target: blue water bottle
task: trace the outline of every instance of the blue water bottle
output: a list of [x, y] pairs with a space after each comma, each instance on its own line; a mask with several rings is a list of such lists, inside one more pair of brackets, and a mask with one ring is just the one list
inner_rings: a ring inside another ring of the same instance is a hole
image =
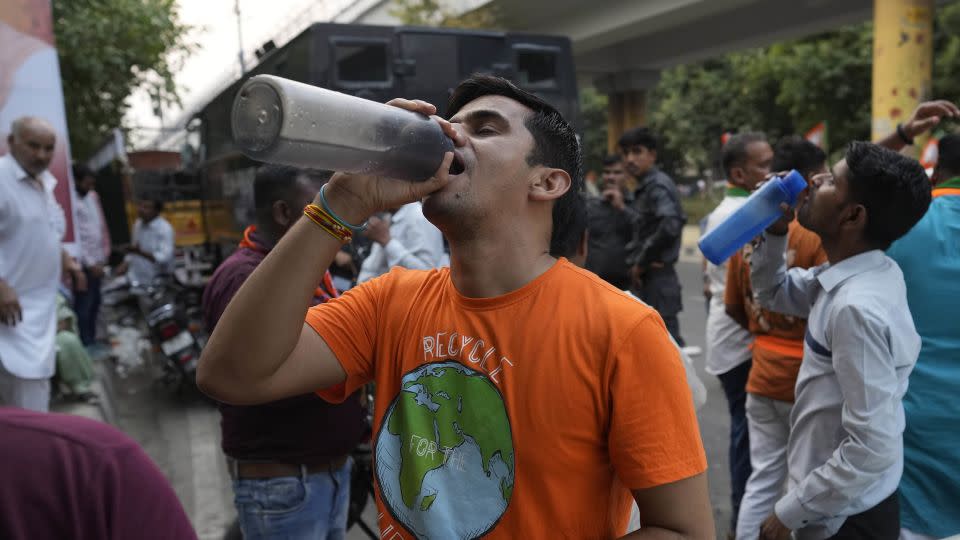
[[720, 265], [744, 245], [782, 216], [781, 203], [786, 203], [793, 207], [796, 203], [797, 197], [807, 186], [806, 180], [795, 169], [784, 176], [772, 178], [750, 196], [744, 204], [724, 221], [700, 239], [699, 247], [704, 256], [713, 264]]

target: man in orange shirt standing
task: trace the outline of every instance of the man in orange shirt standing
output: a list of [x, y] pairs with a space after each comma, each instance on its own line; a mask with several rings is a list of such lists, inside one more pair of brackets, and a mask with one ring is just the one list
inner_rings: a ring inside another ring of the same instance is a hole
[[[763, 520], [770, 515], [787, 479], [787, 446], [790, 428], [790, 414], [794, 398], [794, 389], [803, 354], [804, 319], [768, 311], [755, 302], [751, 288], [749, 259], [753, 247], [749, 243], [729, 260], [724, 299], [727, 313], [754, 336], [752, 344], [752, 365], [747, 381], [746, 413], [750, 440], [750, 457], [752, 468], [739, 509], [736, 531], [737, 540], [757, 540]], [[799, 137], [789, 137], [781, 141], [775, 150], [772, 169], [778, 171], [797, 170], [807, 179], [826, 170], [826, 155], [819, 147]], [[826, 254], [817, 235], [802, 227], [795, 219], [789, 226], [787, 260], [788, 267], [812, 268], [826, 262]]]
[[[343, 174], [335, 175], [296, 223], [243, 285], [225, 311], [204, 352], [198, 371], [198, 385], [217, 399], [235, 404], [258, 403], [316, 390], [328, 400], [340, 400], [371, 380], [376, 382], [374, 421], [375, 472], [380, 534], [385, 538], [613, 538], [625, 533], [632, 499], [637, 502], [643, 527], [630, 538], [713, 538], [714, 528], [705, 475], [706, 462], [683, 366], [660, 317], [592, 274], [550, 255], [552, 246], [567, 244], [568, 222], [583, 203], [580, 147], [573, 129], [552, 106], [501, 78], [477, 75], [457, 87], [448, 106], [449, 121], [434, 117], [455, 144], [432, 179], [417, 183]], [[364, 220], [379, 211], [422, 199], [424, 215], [443, 232], [450, 246], [451, 267], [421, 271], [399, 268], [348, 291], [342, 297], [308, 310], [309, 295], [339, 249]], [[437, 110], [422, 101], [393, 100], [390, 104], [431, 115]]]

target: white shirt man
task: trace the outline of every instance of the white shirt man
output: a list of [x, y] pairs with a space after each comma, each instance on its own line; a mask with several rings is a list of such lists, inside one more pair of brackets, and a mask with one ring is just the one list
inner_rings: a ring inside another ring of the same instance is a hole
[[[726, 373], [751, 359], [750, 344], [753, 338], [742, 326], [725, 313], [724, 296], [727, 268], [727, 264], [715, 265], [707, 261], [705, 271], [711, 296], [706, 327], [706, 371], [714, 376]], [[730, 187], [719, 205], [708, 215], [705, 233], [710, 232], [743, 205], [749, 196], [749, 192], [742, 188]]]
[[[124, 258], [129, 270], [129, 277], [132, 282], [142, 284], [150, 284], [156, 277], [173, 273], [175, 234], [172, 225], [159, 214], [160, 208], [159, 203], [145, 201], [140, 204], [140, 216], [134, 224], [131, 243], [135, 249]], [[153, 206], [153, 210], [148, 210], [147, 206]]]
[[56, 296], [62, 268], [62, 239], [63, 212], [52, 195], [57, 179], [45, 169], [35, 181], [11, 154], [0, 157], [0, 273], [0, 278], [15, 292], [23, 317], [13, 325], [0, 323], [0, 403], [43, 411], [47, 410], [49, 399], [49, 378], [53, 375], [55, 362]]
[[76, 197], [77, 230], [80, 247], [79, 258], [81, 264], [85, 267], [91, 267], [105, 264], [109, 255], [109, 248], [110, 242], [106, 230], [98, 195], [95, 191], [91, 190]]
[[369, 255], [362, 264], [357, 281], [361, 283], [388, 272], [394, 265], [410, 269], [428, 269], [443, 266], [445, 258], [442, 235], [438, 228], [431, 223], [424, 217], [420, 202], [415, 202], [403, 206], [395, 212], [388, 223], [376, 218], [371, 218], [367, 234], [374, 242]]

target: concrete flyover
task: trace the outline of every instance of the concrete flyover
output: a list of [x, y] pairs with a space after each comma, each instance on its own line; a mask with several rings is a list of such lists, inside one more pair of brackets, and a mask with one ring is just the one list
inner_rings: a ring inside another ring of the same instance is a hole
[[[579, 83], [593, 86], [609, 96], [609, 141], [611, 145], [624, 129], [645, 123], [647, 90], [656, 83], [663, 68], [721, 55], [727, 52], [802, 37], [859, 21], [874, 20], [876, 29], [874, 75], [874, 133], [888, 133], [896, 123], [891, 111], [909, 112], [920, 100], [930, 96], [932, 18], [937, 0], [591, 0], [448, 0], [440, 2], [455, 14], [475, 9], [497, 9], [507, 29], [569, 36], [572, 40]], [[390, 0], [366, 0], [347, 22], [391, 23]], [[891, 97], [890, 89], [900, 86], [918, 88], [917, 92], [902, 92]]]

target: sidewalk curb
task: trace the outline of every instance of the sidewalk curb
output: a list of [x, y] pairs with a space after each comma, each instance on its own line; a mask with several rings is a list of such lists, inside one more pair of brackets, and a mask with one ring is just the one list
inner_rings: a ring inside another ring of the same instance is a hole
[[686, 262], [694, 262], [698, 263], [702, 262], [703, 258], [700, 252], [697, 244], [700, 237], [700, 229], [698, 225], [687, 224], [683, 227], [681, 241], [681, 247], [679, 257], [680, 260]]
[[109, 363], [112, 362], [109, 353], [98, 355], [94, 360], [95, 378], [90, 387], [99, 397], [98, 403], [79, 403], [64, 401], [51, 402], [50, 411], [54, 412], [75, 415], [93, 419], [112, 425], [116, 425], [116, 401]]
[[116, 425], [116, 403], [113, 380], [110, 372], [110, 368], [107, 364], [113, 360], [108, 356], [105, 356], [96, 363], [97, 378], [95, 385], [98, 387], [100, 398], [98, 405], [101, 415], [101, 420], [112, 425]]

